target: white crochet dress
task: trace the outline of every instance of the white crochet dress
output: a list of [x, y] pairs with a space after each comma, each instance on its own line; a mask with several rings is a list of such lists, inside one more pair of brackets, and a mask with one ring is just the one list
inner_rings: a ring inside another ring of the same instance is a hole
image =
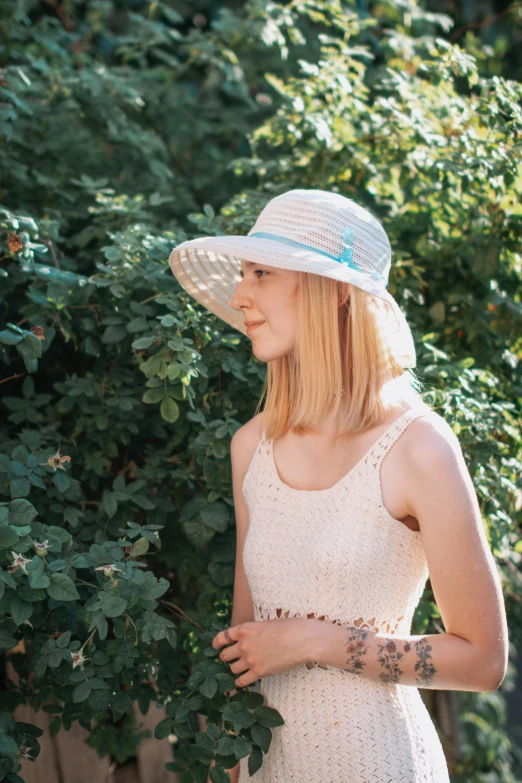
[[[411, 634], [411, 621], [429, 575], [420, 533], [411, 530], [390, 515], [383, 503], [380, 482], [380, 464], [389, 450], [413, 419], [426, 414], [426, 408], [406, 410], [383, 434], [349, 472], [331, 488], [320, 490], [296, 490], [281, 482], [273, 456], [272, 443], [262, 436], [244, 479], [243, 490], [250, 515], [243, 557], [257, 621], [287, 617], [315, 617], [347, 626], [357, 624], [386, 633]], [[259, 679], [250, 689], [264, 694], [265, 704], [279, 710], [286, 723], [272, 730], [272, 742], [261, 767], [252, 778], [257, 783], [449, 783], [448, 769], [439, 736], [417, 688], [376, 680], [328, 665], [326, 669], [301, 664], [284, 673]], [[248, 757], [240, 760], [239, 783], [249, 782]]]

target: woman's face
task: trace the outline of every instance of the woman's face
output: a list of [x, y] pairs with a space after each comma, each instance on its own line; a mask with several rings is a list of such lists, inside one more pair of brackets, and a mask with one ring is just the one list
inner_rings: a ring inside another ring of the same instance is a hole
[[297, 289], [299, 272], [242, 260], [241, 265], [241, 279], [236, 288], [230, 304], [233, 308], [242, 312], [244, 323], [263, 322], [260, 326], [248, 330], [248, 336], [252, 342], [253, 353], [260, 361], [267, 362], [292, 352], [295, 346], [297, 322]]

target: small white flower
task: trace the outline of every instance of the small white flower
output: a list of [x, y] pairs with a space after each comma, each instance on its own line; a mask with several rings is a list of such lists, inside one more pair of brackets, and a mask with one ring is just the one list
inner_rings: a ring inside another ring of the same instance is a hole
[[49, 545], [47, 540], [46, 539], [43, 543], [39, 543], [34, 540], [31, 541], [34, 545], [38, 553], [41, 553], [46, 554], [47, 550], [48, 549], [52, 548], [53, 545]]
[[60, 446], [57, 451], [54, 455], [50, 455], [46, 464], [47, 464], [55, 470], [59, 468], [65, 471], [63, 464], [65, 462], [71, 462], [71, 456], [60, 456]]
[[74, 669], [77, 665], [78, 666], [82, 667], [85, 661], [90, 660], [90, 658], [84, 658], [83, 654], [81, 650], [77, 653], [71, 652], [71, 654], [73, 661], [73, 667]]
[[123, 570], [118, 568], [113, 564], [108, 564], [106, 565], [95, 568], [95, 570], [102, 570], [106, 576], [111, 576], [112, 574], [113, 573], [117, 571], [121, 572]]
[[20, 753], [21, 757], [29, 759], [34, 760], [34, 757], [30, 756], [28, 752], [30, 748], [26, 745], [24, 744], [20, 744]]
[[26, 567], [25, 569], [26, 564], [32, 562], [32, 559], [28, 559], [24, 558], [22, 554], [18, 554], [11, 549], [14, 561], [11, 567], [10, 566], [11, 572], [15, 570], [19, 567], [21, 567], [23, 571], [27, 574]]

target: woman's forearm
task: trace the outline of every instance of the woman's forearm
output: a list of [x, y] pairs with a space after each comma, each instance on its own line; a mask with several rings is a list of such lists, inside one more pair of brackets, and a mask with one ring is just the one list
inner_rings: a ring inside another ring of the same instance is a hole
[[497, 689], [502, 681], [504, 674], [502, 665], [493, 655], [485, 653], [463, 638], [447, 633], [411, 636], [388, 634], [379, 634], [375, 631], [355, 626], [343, 626], [318, 620], [306, 620], [317, 625], [307, 642], [306, 659], [349, 671], [360, 677], [367, 677], [389, 683], [415, 686], [419, 688], [489, 692]]

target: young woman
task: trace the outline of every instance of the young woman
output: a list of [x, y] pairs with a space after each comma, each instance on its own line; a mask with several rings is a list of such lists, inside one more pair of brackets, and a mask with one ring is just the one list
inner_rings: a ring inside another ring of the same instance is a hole
[[[508, 635], [500, 582], [483, 527], [476, 494], [457, 439], [446, 421], [422, 401], [412, 369], [416, 362], [413, 339], [404, 315], [386, 288], [392, 253], [384, 228], [368, 211], [341, 195], [317, 190], [293, 190], [270, 200], [247, 236], [208, 237], [184, 242], [170, 254], [171, 269], [187, 291], [225, 321], [251, 338], [253, 354], [267, 366], [265, 407], [233, 435], [231, 453], [237, 532], [237, 551], [232, 624], [212, 641], [241, 687], [250, 686], [283, 715], [284, 725], [273, 730], [271, 745], [255, 778], [262, 783], [448, 783], [449, 775], [440, 739], [418, 688], [494, 691], [506, 675]], [[446, 633], [411, 635], [412, 618], [429, 576]], [[246, 757], [232, 771], [233, 780], [246, 783], [249, 779]]]

